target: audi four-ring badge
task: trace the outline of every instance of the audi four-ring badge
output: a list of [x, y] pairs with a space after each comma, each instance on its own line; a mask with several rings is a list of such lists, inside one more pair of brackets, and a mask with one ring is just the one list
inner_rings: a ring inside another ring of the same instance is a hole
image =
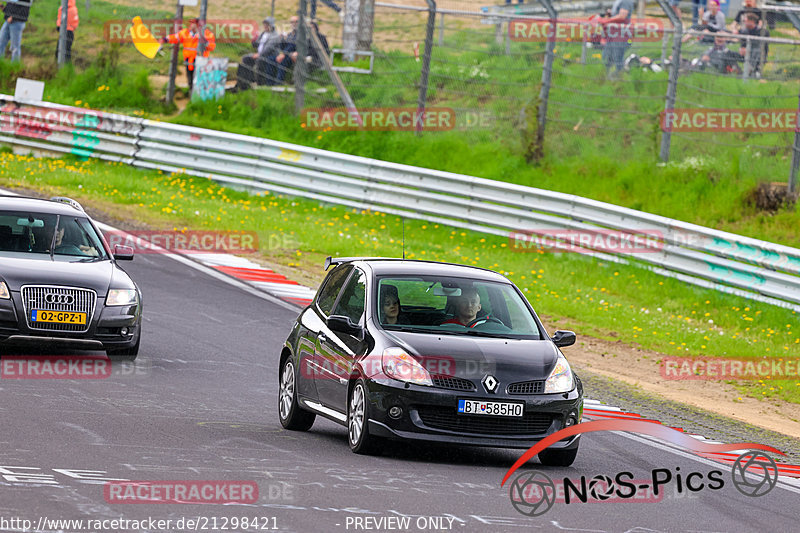
[[133, 259], [133, 249], [118, 245], [111, 249], [94, 223], [77, 202], [68, 198], [59, 197], [49, 200], [11, 196], [0, 196], [0, 353], [10, 353], [11, 346], [18, 344], [53, 344], [80, 349], [105, 350], [110, 358], [136, 359], [141, 339], [142, 298], [140, 290], [126, 272], [118, 266], [118, 261]]
[[[507, 448], [529, 448], [544, 437], [581, 420], [583, 405], [583, 386], [559, 348], [574, 344], [577, 336], [571, 331], [556, 331], [551, 338], [521, 291], [504, 276], [486, 269], [443, 263], [376, 258], [327, 258], [326, 270], [332, 267], [311, 304], [300, 313], [280, 355], [278, 411], [280, 421], [286, 429], [306, 431], [319, 415], [346, 426], [350, 448], [357, 453], [377, 453], [386, 439], [422, 441]], [[568, 466], [576, 459], [580, 435], [557, 442], [538, 455], [545, 465]]]

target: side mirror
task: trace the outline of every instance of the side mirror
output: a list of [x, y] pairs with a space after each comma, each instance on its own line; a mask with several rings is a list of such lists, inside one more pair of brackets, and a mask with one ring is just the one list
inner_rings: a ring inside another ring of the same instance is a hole
[[566, 347], [575, 344], [576, 340], [576, 335], [574, 332], [565, 330], [560, 330], [553, 333], [552, 340], [557, 347]]
[[134, 250], [132, 247], [116, 244], [113, 250], [113, 255], [116, 260], [125, 260], [129, 261], [134, 259]]
[[349, 317], [338, 315], [332, 315], [327, 318], [326, 323], [331, 330], [335, 332], [356, 336], [360, 336], [362, 329], [359, 325], [352, 322]]

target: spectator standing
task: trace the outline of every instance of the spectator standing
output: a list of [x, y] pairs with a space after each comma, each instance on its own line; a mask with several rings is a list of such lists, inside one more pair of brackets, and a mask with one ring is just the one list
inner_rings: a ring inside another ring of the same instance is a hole
[[[340, 6], [336, 4], [333, 0], [319, 0], [324, 4], [332, 9], [338, 14], [341, 21], [345, 20], [344, 19], [344, 12]], [[317, 0], [310, 0], [310, 18], [315, 21], [316, 19]]]
[[[71, 62], [71, 50], [74, 38], [74, 33], [79, 24], [79, 16], [76, 4], [76, 0], [68, 0], [67, 21], [67, 28], [65, 54], [65, 58], [67, 62]], [[57, 30], [60, 34], [60, 26], [62, 18], [62, 7], [60, 6], [58, 11], [57, 26]], [[59, 44], [57, 40], [56, 55], [56, 60], [58, 60], [59, 48], [58, 49]]]
[[[189, 89], [191, 93], [193, 86], [193, 82], [194, 66], [198, 51], [200, 37], [198, 28], [199, 18], [192, 18], [188, 28], [184, 28], [177, 34], [169, 35], [161, 39], [161, 43], [181, 44], [183, 47], [183, 55]], [[204, 32], [204, 36], [206, 40], [206, 46], [202, 57], [210, 57], [210, 52], [214, 50], [216, 46], [214, 34], [206, 28]]]
[[[619, 36], [625, 33], [620, 28], [612, 32], [615, 38], [609, 39], [603, 49], [603, 59], [610, 75], [612, 66], [616, 67], [617, 74], [624, 69], [624, 56], [630, 44], [627, 40], [623, 40]], [[607, 18], [600, 18], [598, 21], [604, 28], [611, 24], [621, 26], [630, 24], [631, 16], [634, 7], [633, 0], [615, 0], [611, 10], [611, 16]]]
[[6, 3], [3, 8], [4, 20], [2, 27], [0, 29], [0, 57], [5, 56], [5, 50], [10, 40], [11, 54], [11, 61], [19, 61], [21, 56], [21, 46], [22, 34], [29, 16], [30, 4]]
[[704, 11], [706, 7], [706, 0], [692, 0], [692, 26], [698, 26], [703, 17]]
[[[747, 39], [741, 39], [739, 53], [750, 65], [753, 73], [758, 77], [760, 77], [763, 64], [765, 63], [768, 51], [768, 42], [751, 40], [750, 47], [750, 54], [747, 58]], [[743, 22], [743, 26], [738, 33], [742, 35], [749, 36], [769, 37], [769, 30], [763, 26], [759, 27], [759, 23], [764, 21], [755, 12], [749, 12], [744, 15]]]
[[745, 15], [752, 12], [757, 18], [757, 24], [758, 28], [762, 27], [765, 16], [763, 11], [756, 7], [756, 0], [744, 0], [744, 5], [737, 13], [731, 26], [731, 31], [735, 33], [741, 30], [745, 25]]

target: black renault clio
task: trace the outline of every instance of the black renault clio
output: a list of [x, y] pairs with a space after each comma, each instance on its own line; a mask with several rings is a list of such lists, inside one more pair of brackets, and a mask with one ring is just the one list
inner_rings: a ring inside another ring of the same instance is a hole
[[[489, 270], [452, 264], [375, 258], [328, 259], [326, 269], [333, 265], [311, 304], [300, 314], [282, 350], [280, 357], [279, 419], [286, 429], [309, 430], [318, 414], [346, 426], [350, 448], [357, 453], [378, 453], [383, 439], [402, 439], [509, 448], [527, 448], [551, 433], [581, 421], [584, 389], [559, 348], [575, 344], [575, 333], [560, 330], [550, 337], [521, 291], [505, 277]], [[542, 464], [567, 466], [577, 457], [579, 435], [559, 442], [538, 455]]]
[[131, 360], [137, 356], [141, 338], [142, 297], [139, 289], [127, 273], [117, 265], [117, 261], [133, 259], [133, 249], [119, 245], [111, 250], [99, 230], [77, 202], [63, 197], [49, 200], [0, 195], [0, 350], [7, 352], [10, 343], [62, 344], [80, 348], [105, 350], [110, 357]]

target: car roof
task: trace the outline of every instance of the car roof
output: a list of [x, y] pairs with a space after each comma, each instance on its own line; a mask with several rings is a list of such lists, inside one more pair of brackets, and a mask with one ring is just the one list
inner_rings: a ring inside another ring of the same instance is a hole
[[35, 213], [41, 213], [56, 214], [70, 216], [89, 217], [82, 211], [77, 209], [66, 203], [44, 199], [18, 196], [0, 195], [0, 210], [6, 210], [23, 211]]
[[487, 269], [464, 265], [431, 261], [383, 258], [350, 258], [346, 260], [340, 260], [340, 264], [349, 263], [357, 266], [362, 265], [368, 267], [376, 276], [399, 275], [430, 275], [446, 277], [463, 277], [477, 280], [510, 283], [508, 279], [502, 275]]

